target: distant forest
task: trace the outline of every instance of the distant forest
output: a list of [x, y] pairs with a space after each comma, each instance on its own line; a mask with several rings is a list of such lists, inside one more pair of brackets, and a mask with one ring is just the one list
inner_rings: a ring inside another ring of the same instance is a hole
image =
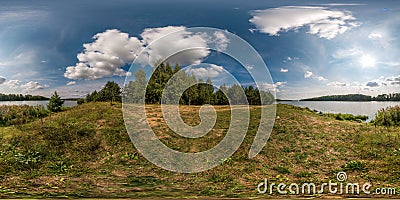
[[[179, 104], [190, 105], [201, 105], [205, 104], [218, 105], [229, 105], [228, 96], [231, 100], [230, 104], [246, 104], [246, 99], [249, 105], [262, 105], [274, 103], [274, 97], [269, 91], [262, 91], [252, 86], [244, 87], [236, 84], [231, 86], [222, 85], [218, 89], [214, 89], [211, 79], [209, 77], [205, 82], [202, 78], [198, 79], [192, 74], [189, 74], [182, 71], [180, 66], [177, 65], [173, 68], [168, 64], [161, 63], [153, 72], [150, 80], [146, 80], [146, 74], [142, 69], [135, 72], [135, 81], [130, 81], [125, 87], [123, 93], [125, 100], [128, 102], [136, 103], [141, 101], [143, 96], [139, 91], [144, 91], [147, 81], [148, 83], [145, 96], [145, 102], [149, 104], [171, 103], [172, 99], [180, 99]], [[165, 102], [161, 102], [163, 92], [168, 81], [175, 75], [176, 80], [171, 87], [174, 88], [167, 91]], [[179, 88], [187, 88], [183, 93], [181, 97], [179, 94]], [[245, 97], [242, 95], [241, 91], [244, 91]], [[261, 96], [264, 101], [265, 102], [261, 102]]]
[[0, 101], [32, 101], [43, 100], [47, 100], [50, 99], [42, 96], [25, 95], [19, 94], [4, 94], [0, 93]]
[[400, 101], [400, 93], [394, 93], [390, 94], [382, 94], [375, 97], [370, 96], [361, 94], [356, 94], [338, 95], [333, 95], [317, 97], [305, 99], [301, 99], [300, 101]]

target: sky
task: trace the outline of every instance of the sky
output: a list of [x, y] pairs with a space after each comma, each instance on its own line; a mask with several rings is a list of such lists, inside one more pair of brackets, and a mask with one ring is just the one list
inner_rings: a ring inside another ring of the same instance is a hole
[[[211, 77], [216, 85], [222, 84], [227, 73], [232, 73], [239, 82], [250, 84], [249, 78], [244, 71], [249, 71], [260, 76], [272, 77], [272, 81], [259, 86], [266, 88], [274, 88], [279, 99], [299, 99], [324, 95], [358, 93], [370, 95], [399, 92], [400, 84], [400, 2], [395, 0], [369, 1], [322, 1], [222, 0], [218, 1], [204, 0], [145, 0], [117, 0], [113, 1], [91, 0], [54, 1], [34, 0], [0, 1], [0, 93], [19, 93], [49, 96], [56, 90], [63, 98], [73, 98], [84, 97], [90, 92], [100, 89], [108, 81], [115, 81], [122, 86], [126, 77], [133, 77], [130, 66], [144, 49], [151, 62], [186, 47], [197, 46], [206, 48], [213, 44], [218, 49], [225, 49], [232, 45], [232, 40], [226, 37], [228, 32], [237, 35], [253, 47], [265, 63], [270, 74], [258, 66], [250, 64], [241, 65], [233, 59], [214, 51], [201, 49], [182, 52], [168, 60], [172, 63], [177, 63], [187, 66], [184, 70], [204, 79]], [[195, 33], [190, 31], [192, 27], [210, 27], [223, 30], [210, 35]], [[181, 34], [175, 34], [173, 40], [158, 42], [160, 38], [177, 31]], [[151, 51], [147, 48], [152, 45]]]

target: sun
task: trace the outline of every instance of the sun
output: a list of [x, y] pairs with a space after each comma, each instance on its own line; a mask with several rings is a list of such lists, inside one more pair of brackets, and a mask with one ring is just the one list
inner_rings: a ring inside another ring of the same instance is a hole
[[359, 61], [362, 67], [374, 67], [376, 64], [376, 59], [372, 56], [368, 54], [361, 56]]

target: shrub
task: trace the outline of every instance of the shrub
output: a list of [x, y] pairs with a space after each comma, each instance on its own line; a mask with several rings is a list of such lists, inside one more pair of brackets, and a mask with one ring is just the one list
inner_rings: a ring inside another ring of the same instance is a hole
[[366, 168], [364, 163], [360, 161], [351, 161], [342, 166], [343, 169], [347, 171], [359, 171], [363, 172], [366, 171]]
[[345, 114], [339, 113], [335, 114], [331, 113], [319, 113], [319, 115], [330, 117], [331, 117], [337, 120], [343, 121], [347, 121], [362, 122], [367, 120], [368, 118], [369, 117], [365, 115], [361, 115]]
[[385, 127], [396, 126], [400, 126], [400, 106], [398, 105], [394, 106], [392, 106], [385, 108], [380, 109], [376, 115], [375, 119], [373, 123], [376, 125], [387, 126]]
[[0, 106], [0, 126], [20, 125], [34, 120], [34, 119], [46, 117], [48, 115], [48, 111], [43, 108], [45, 107], [41, 106], [37, 106], [19, 105], [20, 106], [14, 105], [3, 105], [5, 106]]
[[29, 169], [37, 167], [40, 164], [42, 155], [38, 152], [33, 152], [29, 151], [26, 153], [22, 153], [20, 152], [15, 154], [14, 157], [15, 161], [19, 166], [21, 168]]

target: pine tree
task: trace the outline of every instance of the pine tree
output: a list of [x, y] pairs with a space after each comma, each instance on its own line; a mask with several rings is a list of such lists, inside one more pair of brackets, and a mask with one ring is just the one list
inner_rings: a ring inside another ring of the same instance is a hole
[[58, 112], [62, 110], [62, 108], [64, 101], [60, 99], [62, 98], [57, 94], [56, 90], [53, 95], [51, 97], [48, 104], [47, 105], [47, 109], [52, 112]]

